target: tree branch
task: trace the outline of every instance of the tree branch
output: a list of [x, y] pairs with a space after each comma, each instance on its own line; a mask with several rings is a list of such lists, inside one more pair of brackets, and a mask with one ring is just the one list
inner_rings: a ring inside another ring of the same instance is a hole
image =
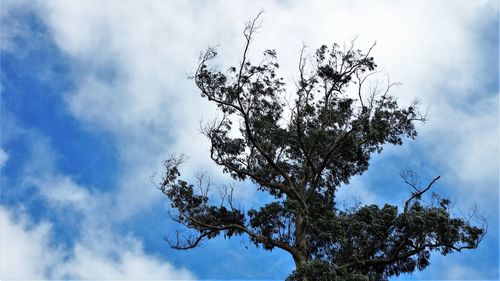
[[417, 192], [412, 193], [412, 195], [409, 199], [405, 201], [404, 206], [404, 213], [407, 213], [409, 206], [410, 202], [415, 199], [419, 198], [432, 187], [432, 185], [441, 177], [439, 176], [438, 176], [431, 181], [427, 187], [422, 190], [417, 189], [415, 186], [411, 185], [411, 186], [417, 190]]
[[[176, 206], [176, 207], [179, 212], [179, 214], [188, 220], [192, 223], [196, 225], [202, 229], [197, 229], [202, 233], [195, 241], [196, 245], [188, 246], [184, 248], [188, 249], [194, 247], [199, 244], [202, 239], [213, 233], [230, 229], [237, 229], [245, 233], [261, 243], [274, 247], [276, 247], [284, 250], [295, 256], [299, 255], [298, 251], [293, 247], [286, 243], [277, 241], [272, 239], [268, 237], [265, 237], [254, 232], [247, 227], [243, 225], [236, 224], [218, 225], [213, 225], [206, 223], [200, 221], [192, 217], [181, 211], [181, 209]], [[203, 232], [204, 229], [207, 232]]]

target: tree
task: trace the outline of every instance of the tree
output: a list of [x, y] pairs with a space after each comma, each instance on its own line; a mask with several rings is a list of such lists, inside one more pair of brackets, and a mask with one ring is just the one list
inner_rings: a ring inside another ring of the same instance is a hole
[[248, 23], [244, 31], [246, 42], [241, 63], [222, 72], [207, 65], [216, 57], [216, 49], [210, 48], [202, 55], [194, 79], [203, 97], [216, 104], [221, 114], [220, 118], [205, 126], [202, 131], [210, 141], [210, 155], [212, 160], [237, 181], [251, 180], [260, 191], [268, 193], [275, 200], [261, 207], [245, 211], [233, 204], [232, 189], [223, 189], [221, 204], [211, 204], [208, 194], [208, 184], [201, 175], [196, 186], [178, 179], [183, 157], [172, 157], [165, 161], [165, 172], [160, 188], [170, 200], [175, 213], [172, 218], [186, 227], [191, 233], [177, 232], [177, 241], [170, 241], [173, 248], [188, 249], [198, 246], [201, 241], [221, 235], [227, 238], [237, 235], [247, 235], [254, 244], [268, 250], [278, 248], [287, 252], [293, 257], [296, 269], [288, 280], [386, 280], [391, 276], [423, 269], [429, 265], [430, 252], [437, 251], [444, 255], [466, 249], [475, 249], [485, 234], [485, 229], [474, 226], [467, 220], [451, 217], [449, 207], [450, 201], [433, 194], [433, 203], [426, 205], [421, 199], [438, 180], [439, 176], [423, 187], [414, 172], [407, 170], [402, 173], [403, 180], [413, 191], [400, 208], [387, 204], [382, 207], [371, 205], [342, 209], [336, 205], [335, 194], [340, 186], [348, 184], [351, 178], [366, 171], [372, 154], [381, 152], [384, 144], [402, 145], [404, 139], [417, 137], [415, 123], [425, 121], [416, 104], [401, 108], [389, 91], [394, 84], [389, 83], [382, 89], [373, 87], [367, 94], [365, 80], [376, 72], [376, 64], [370, 54], [373, 46], [365, 53], [352, 47], [342, 49], [337, 45], [319, 47], [311, 60], [307, 60], [303, 49], [300, 55], [297, 88], [294, 102], [287, 103], [285, 97], [285, 83], [276, 74], [278, 67], [275, 50], [267, 50], [259, 64], [252, 64], [247, 57], [250, 44], [257, 28], [258, 17]]

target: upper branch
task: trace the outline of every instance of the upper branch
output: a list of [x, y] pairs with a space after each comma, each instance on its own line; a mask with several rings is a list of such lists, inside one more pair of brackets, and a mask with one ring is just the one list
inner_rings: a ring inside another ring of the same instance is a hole
[[421, 198], [422, 195], [430, 189], [435, 182], [439, 179], [440, 179], [440, 176], [438, 176], [432, 180], [428, 185], [427, 187], [421, 190], [420, 189], [416, 187], [414, 183], [409, 182], [407, 178], [405, 178], [405, 182], [411, 186], [417, 191], [413, 193], [412, 192], [412, 196], [404, 202], [404, 210], [405, 214], [407, 212], [409, 207], [412, 200]]

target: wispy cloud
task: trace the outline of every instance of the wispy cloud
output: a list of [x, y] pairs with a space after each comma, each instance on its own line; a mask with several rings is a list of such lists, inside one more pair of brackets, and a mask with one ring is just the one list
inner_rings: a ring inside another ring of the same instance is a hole
[[[168, 262], [143, 250], [143, 242], [138, 238], [130, 234], [118, 233], [113, 229], [118, 217], [113, 214], [116, 204], [110, 194], [94, 190], [76, 183], [73, 178], [60, 172], [57, 166], [58, 154], [52, 148], [44, 135], [39, 132], [20, 127], [18, 127], [19, 137], [32, 140], [28, 145], [27, 152], [30, 160], [24, 166], [22, 178], [12, 181], [16, 186], [2, 186], [3, 192], [9, 192], [13, 187], [23, 192], [33, 194], [31, 200], [35, 199], [42, 200], [51, 216], [35, 223], [28, 214], [26, 203], [21, 201], [14, 207], [8, 208], [0, 205], [0, 246], [2, 250], [0, 255], [0, 276], [1, 280], [16, 279], [194, 279], [194, 275], [187, 270], [176, 268]], [[51, 220], [63, 225], [74, 237], [68, 241], [61, 240]]]

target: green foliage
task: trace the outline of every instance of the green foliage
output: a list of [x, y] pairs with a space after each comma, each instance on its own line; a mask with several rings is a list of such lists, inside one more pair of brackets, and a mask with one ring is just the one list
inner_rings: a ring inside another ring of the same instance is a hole
[[370, 279], [365, 275], [354, 272], [347, 272], [344, 270], [336, 270], [333, 265], [324, 261], [314, 260], [307, 263], [301, 267], [295, 270], [291, 275], [287, 277], [286, 281], [301, 281], [305, 280], [326, 281], [367, 281]]
[[334, 267], [329, 263], [321, 261], [310, 261], [301, 267], [295, 270], [285, 281], [302, 281], [305, 277], [309, 280], [326, 281], [331, 281], [346, 280], [344, 279], [340, 279]]

